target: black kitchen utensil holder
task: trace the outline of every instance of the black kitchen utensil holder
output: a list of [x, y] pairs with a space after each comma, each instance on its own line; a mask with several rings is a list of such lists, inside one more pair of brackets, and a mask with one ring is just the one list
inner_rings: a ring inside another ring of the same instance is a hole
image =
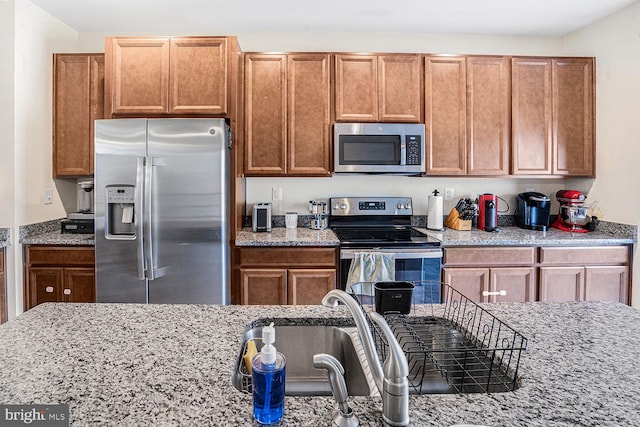
[[[448, 285], [441, 283], [443, 304], [413, 304], [408, 315], [393, 313], [384, 314], [385, 319], [391, 328], [407, 358], [410, 372], [409, 383], [413, 393], [487, 393], [513, 391], [519, 386], [518, 369], [522, 351], [527, 349], [528, 339], [492, 314]], [[349, 291], [367, 312], [372, 310], [371, 303], [375, 283], [352, 283]], [[369, 321], [381, 364], [387, 358], [388, 345], [382, 333], [374, 323]], [[416, 286], [416, 289], [432, 289], [434, 286]]]

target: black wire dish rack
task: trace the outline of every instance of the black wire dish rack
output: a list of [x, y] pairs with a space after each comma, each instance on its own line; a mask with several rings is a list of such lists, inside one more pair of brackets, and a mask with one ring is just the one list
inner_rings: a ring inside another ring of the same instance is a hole
[[[435, 393], [489, 393], [513, 391], [519, 387], [518, 369], [522, 351], [527, 349], [529, 340], [492, 314], [448, 285], [430, 282], [409, 282], [415, 286], [410, 307], [404, 313], [387, 311], [382, 313], [407, 357], [410, 372], [409, 377], [410, 392], [418, 394]], [[375, 295], [379, 289], [376, 283], [363, 282], [350, 285], [349, 292], [360, 304], [366, 312], [375, 310], [374, 302], [377, 295], [379, 304], [382, 299], [398, 297], [392, 293]], [[381, 364], [387, 357], [388, 345], [383, 335], [376, 325], [369, 320]], [[398, 283], [402, 289], [407, 282], [384, 282], [386, 292], [393, 283]], [[416, 301], [439, 301], [440, 294], [442, 303], [417, 304]]]

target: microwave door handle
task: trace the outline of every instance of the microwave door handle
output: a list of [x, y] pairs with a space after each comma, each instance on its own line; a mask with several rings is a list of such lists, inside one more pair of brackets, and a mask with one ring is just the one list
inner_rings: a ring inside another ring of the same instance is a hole
[[145, 157], [137, 157], [136, 178], [136, 183], [134, 191], [134, 215], [135, 231], [137, 242], [137, 265], [138, 277], [140, 280], [144, 280], [146, 276], [146, 271], [144, 245], [144, 229], [143, 224], [144, 210], [143, 206], [144, 196], [144, 189]]
[[406, 141], [402, 140], [401, 142], [400, 149], [400, 165], [405, 166], [406, 164], [406, 151], [407, 153], [406, 146]]
[[357, 250], [344, 249], [340, 251], [340, 259], [354, 259], [356, 254], [357, 253], [370, 251], [386, 253], [392, 253], [395, 255], [395, 259], [429, 259], [442, 258], [443, 254], [442, 250], [425, 250], [427, 251], [405, 250]]

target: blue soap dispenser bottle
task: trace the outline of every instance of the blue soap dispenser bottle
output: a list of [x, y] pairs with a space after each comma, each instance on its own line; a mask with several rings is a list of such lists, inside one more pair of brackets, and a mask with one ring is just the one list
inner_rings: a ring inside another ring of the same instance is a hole
[[282, 419], [284, 412], [284, 404], [286, 360], [282, 353], [278, 352], [273, 344], [275, 341], [275, 331], [274, 324], [272, 323], [268, 326], [263, 327], [262, 332], [262, 339], [263, 345], [260, 352], [253, 357], [252, 362], [253, 408], [253, 416], [258, 423], [265, 425], [269, 425], [277, 423]]

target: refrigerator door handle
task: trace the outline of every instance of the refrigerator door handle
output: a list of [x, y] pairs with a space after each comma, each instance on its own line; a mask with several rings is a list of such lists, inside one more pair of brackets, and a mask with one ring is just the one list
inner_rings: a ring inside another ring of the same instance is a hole
[[146, 268], [145, 263], [143, 216], [144, 210], [143, 206], [144, 196], [144, 183], [145, 161], [145, 157], [139, 157], [137, 158], [135, 196], [134, 215], [135, 231], [137, 242], [137, 265], [138, 277], [141, 281], [145, 279], [145, 272]]
[[144, 196], [144, 205], [143, 209], [144, 219], [144, 244], [145, 262], [147, 269], [147, 277], [150, 281], [155, 279], [153, 245], [152, 218], [152, 209], [153, 167], [152, 157], [146, 157], [145, 160]]

